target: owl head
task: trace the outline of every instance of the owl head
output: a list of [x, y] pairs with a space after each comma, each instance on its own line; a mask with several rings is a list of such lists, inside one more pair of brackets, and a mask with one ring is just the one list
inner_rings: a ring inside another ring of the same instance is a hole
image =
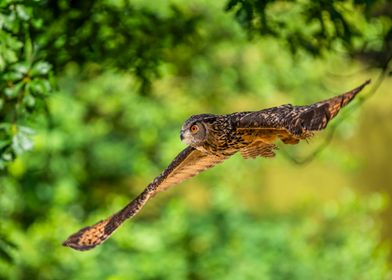
[[200, 115], [195, 115], [186, 120], [181, 129], [180, 137], [182, 141], [188, 145], [195, 147], [202, 145], [206, 141], [208, 137], [209, 131], [209, 124], [217, 117], [212, 114], [198, 114]]

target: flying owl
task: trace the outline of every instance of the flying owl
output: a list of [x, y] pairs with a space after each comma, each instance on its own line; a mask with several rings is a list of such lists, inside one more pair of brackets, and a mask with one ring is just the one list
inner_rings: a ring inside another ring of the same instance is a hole
[[110, 237], [113, 233], [123, 222], [137, 214], [150, 198], [172, 186], [176, 185], [221, 162], [238, 152], [246, 159], [260, 157], [273, 157], [277, 148], [274, 142], [279, 139], [286, 144], [295, 144], [312, 136], [314, 132], [324, 129], [330, 120], [336, 116], [342, 107], [348, 104], [370, 81], [370, 79], [358, 87], [350, 91], [332, 98], [306, 106], [283, 105], [258, 111], [240, 112], [225, 115], [203, 114], [195, 115], [186, 120], [181, 129], [180, 137], [183, 142], [188, 145], [184, 150], [180, 152], [167, 168], [146, 187], [143, 192], [122, 209], [111, 216], [91, 226], [86, 227], [71, 235], [62, 245], [78, 250], [89, 250], [100, 244]]

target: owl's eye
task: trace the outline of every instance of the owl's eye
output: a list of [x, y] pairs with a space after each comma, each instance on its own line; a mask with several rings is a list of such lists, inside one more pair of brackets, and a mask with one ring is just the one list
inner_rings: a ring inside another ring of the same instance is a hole
[[198, 132], [199, 128], [198, 125], [192, 125], [190, 128], [190, 130], [193, 134], [197, 132]]

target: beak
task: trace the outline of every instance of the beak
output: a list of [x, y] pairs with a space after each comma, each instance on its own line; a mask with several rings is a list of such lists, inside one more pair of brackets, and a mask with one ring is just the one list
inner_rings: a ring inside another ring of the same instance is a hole
[[182, 142], [184, 139], [183, 131], [180, 132], [180, 138]]

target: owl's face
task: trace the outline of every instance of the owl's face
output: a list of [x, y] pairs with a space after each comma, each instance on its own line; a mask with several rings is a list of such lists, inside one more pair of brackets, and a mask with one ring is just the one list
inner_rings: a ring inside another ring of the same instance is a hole
[[188, 145], [195, 147], [202, 145], [207, 140], [208, 136], [208, 128], [209, 122], [213, 118], [215, 118], [215, 115], [207, 114], [203, 114], [197, 115], [191, 117], [186, 121], [182, 127], [180, 135], [181, 140]]

